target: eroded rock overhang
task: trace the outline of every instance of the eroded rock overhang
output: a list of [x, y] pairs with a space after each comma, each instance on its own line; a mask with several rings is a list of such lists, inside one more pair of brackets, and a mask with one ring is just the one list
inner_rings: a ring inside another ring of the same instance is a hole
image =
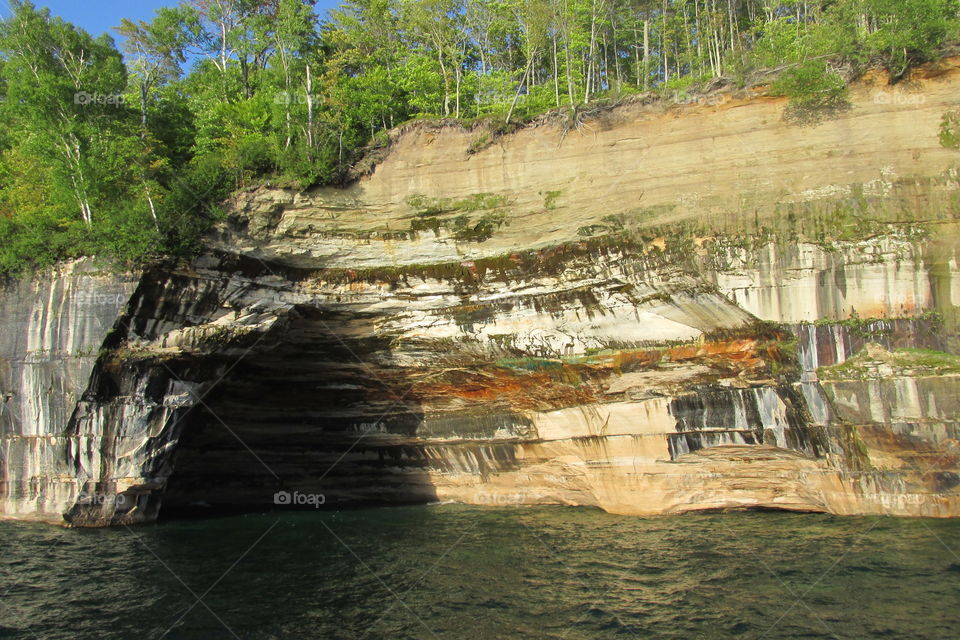
[[[780, 100], [730, 94], [708, 107], [671, 107], [635, 102], [567, 135], [545, 123], [470, 155], [470, 131], [416, 127], [397, 137], [392, 152], [374, 174], [345, 189], [318, 189], [302, 195], [264, 187], [235, 196], [228, 221], [211, 238], [208, 252], [189, 265], [146, 272], [101, 352], [86, 391], [70, 417], [43, 427], [61, 435], [28, 474], [5, 480], [6, 510], [61, 512], [69, 523], [94, 525], [152, 520], [163, 509], [267, 509], [279, 490], [324, 496], [326, 506], [452, 500], [478, 503], [595, 505], [616, 513], [651, 514], [697, 509], [765, 507], [845, 513], [945, 516], [958, 515], [956, 374], [949, 358], [896, 365], [904, 347], [956, 353], [957, 157], [937, 144], [938, 117], [952, 104], [958, 78], [949, 60], [910, 84], [925, 100], [877, 101], [876, 91], [899, 91], [875, 79], [853, 88], [853, 108], [812, 128], [784, 125]], [[53, 470], [72, 491], [52, 499], [42, 486]]]

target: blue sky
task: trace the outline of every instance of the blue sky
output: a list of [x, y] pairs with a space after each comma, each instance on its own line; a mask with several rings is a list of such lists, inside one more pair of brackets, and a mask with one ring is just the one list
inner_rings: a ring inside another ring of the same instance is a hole
[[[50, 7], [52, 13], [86, 30], [95, 36], [108, 31], [115, 39], [119, 38], [111, 27], [117, 26], [123, 17], [139, 20], [149, 20], [157, 8], [164, 6], [175, 6], [178, 0], [34, 0], [34, 5]], [[324, 14], [328, 8], [338, 5], [338, 0], [318, 0], [317, 5], [318, 13]], [[7, 17], [11, 14], [6, 0], [0, 0], [0, 15]]]

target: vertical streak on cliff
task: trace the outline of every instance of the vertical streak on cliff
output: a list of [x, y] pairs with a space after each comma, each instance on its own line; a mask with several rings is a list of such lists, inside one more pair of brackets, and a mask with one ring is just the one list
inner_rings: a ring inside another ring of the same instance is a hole
[[0, 293], [0, 400], [0, 515], [60, 521], [63, 511], [79, 496], [80, 488], [65, 459], [70, 440], [66, 434], [67, 424], [77, 399], [86, 387], [100, 347], [135, 284], [130, 276], [100, 272], [92, 259], [62, 264], [56, 271], [18, 280]]

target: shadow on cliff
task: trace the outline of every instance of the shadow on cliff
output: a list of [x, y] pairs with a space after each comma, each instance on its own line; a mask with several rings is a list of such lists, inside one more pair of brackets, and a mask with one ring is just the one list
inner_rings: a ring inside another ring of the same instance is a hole
[[422, 448], [410, 446], [423, 419], [423, 411], [413, 397], [409, 371], [392, 365], [389, 340], [374, 336], [370, 319], [355, 315], [335, 314], [317, 307], [297, 306], [250, 351], [219, 356], [224, 373], [187, 417], [173, 462], [173, 470], [162, 499], [160, 518], [199, 516], [280, 509], [335, 509], [388, 505], [427, 503], [436, 500]]

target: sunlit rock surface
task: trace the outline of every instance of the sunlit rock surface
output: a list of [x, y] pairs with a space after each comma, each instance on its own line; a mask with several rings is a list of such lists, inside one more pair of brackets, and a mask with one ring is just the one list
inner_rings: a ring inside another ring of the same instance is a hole
[[[92, 348], [90, 359], [54, 366], [56, 406], [32, 409], [30, 427], [4, 421], [3, 514], [97, 525], [150, 521], [167, 512], [274, 509], [275, 492], [323, 495], [325, 507], [453, 500], [494, 505], [585, 504], [624, 514], [661, 514], [703, 509], [760, 508], [941, 517], [960, 515], [957, 352], [959, 156], [938, 146], [939, 116], [954, 104], [960, 74], [949, 60], [894, 88], [873, 76], [853, 89], [853, 108], [814, 126], [785, 125], [783, 101], [744, 92], [721, 93], [714, 107], [670, 107], [640, 98], [568, 133], [549, 117], [474, 154], [466, 152], [477, 134], [454, 127], [415, 126], [394, 135], [392, 151], [373, 173], [347, 188], [295, 193], [264, 187], [235, 195], [227, 221], [211, 235], [206, 252], [191, 263], [150, 269], [117, 316], [104, 313], [96, 331], [62, 323], [48, 339]], [[3, 373], [4, 388], [36, 399], [36, 386], [22, 366]], [[8, 290], [17, 309], [37, 304], [18, 290], [56, 286], [56, 277]], [[874, 95], [907, 87], [924, 100], [878, 101]], [[922, 349], [923, 366], [895, 366], [904, 349]], [[39, 432], [51, 436], [28, 451], [19, 442]], [[37, 348], [14, 345], [10, 363]]]
[[86, 388], [103, 342], [136, 285], [134, 278], [109, 272], [90, 259], [60, 265], [56, 270], [14, 283], [0, 291], [0, 516], [62, 521], [62, 514], [74, 504], [84, 490], [83, 471], [68, 464], [66, 453], [80, 443], [67, 435], [67, 426], [79, 399]]

